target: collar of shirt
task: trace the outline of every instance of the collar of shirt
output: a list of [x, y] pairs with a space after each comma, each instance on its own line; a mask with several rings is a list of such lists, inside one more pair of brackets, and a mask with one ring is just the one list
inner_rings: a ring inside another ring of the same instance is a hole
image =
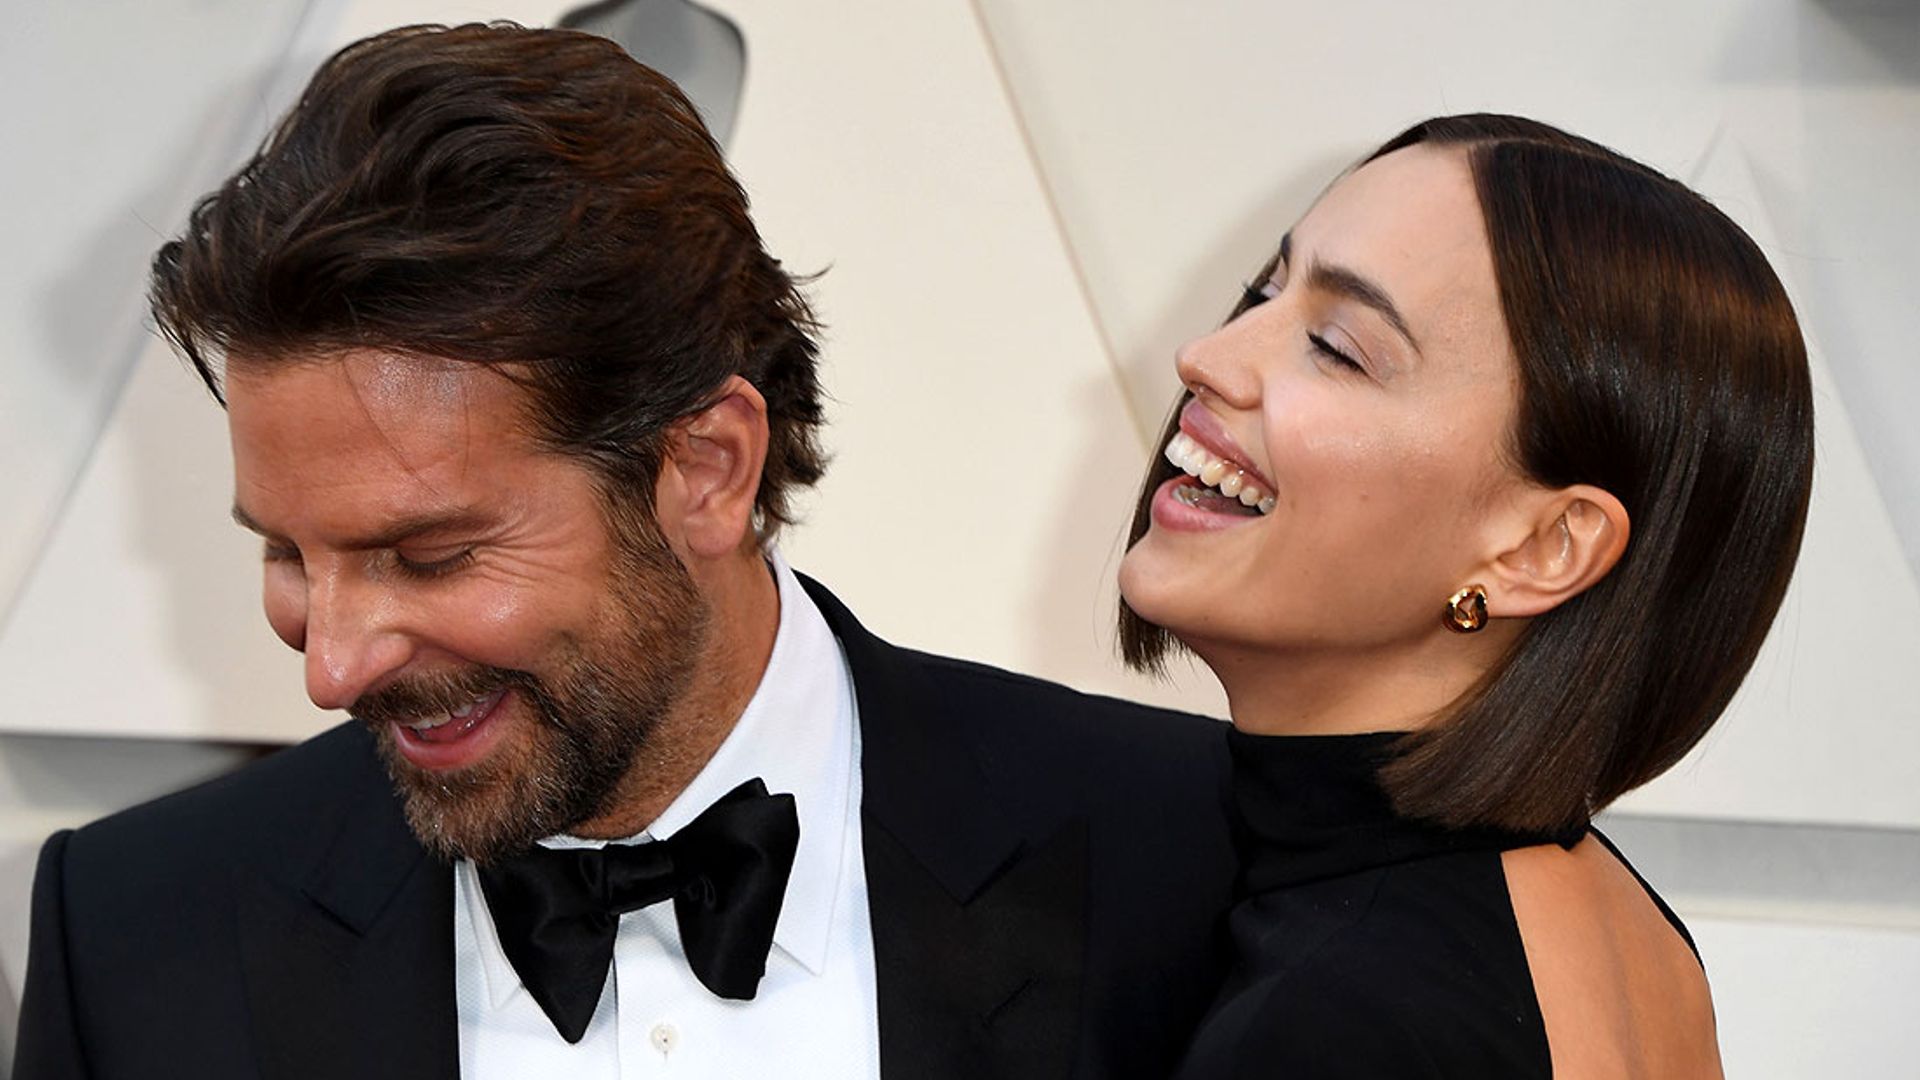
[[[851, 673], [836, 637], [779, 552], [771, 551], [767, 558], [778, 587], [780, 612], [775, 642], [758, 688], [726, 739], [704, 768], [644, 833], [624, 840], [601, 841], [556, 835], [540, 842], [548, 847], [592, 847], [612, 843], [642, 843], [669, 837], [742, 782], [759, 776], [773, 793], [792, 793], [802, 829], [774, 937], [774, 945], [816, 976], [825, 966], [845, 853], [856, 735]], [[477, 881], [472, 877], [467, 892], [491, 1005], [499, 1008], [522, 984], [501, 949]], [[472, 875], [472, 865], [462, 861], [459, 872]]]

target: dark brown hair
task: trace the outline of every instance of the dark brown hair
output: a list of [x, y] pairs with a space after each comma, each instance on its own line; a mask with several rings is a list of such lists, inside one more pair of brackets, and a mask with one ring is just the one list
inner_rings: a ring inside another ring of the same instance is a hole
[[[1381, 778], [1402, 813], [1446, 824], [1552, 832], [1569, 826], [1676, 763], [1716, 721], [1751, 665], [1785, 593], [1799, 549], [1812, 484], [1813, 412], [1805, 345], [1785, 291], [1755, 244], [1721, 212], [1679, 183], [1590, 141], [1532, 120], [1485, 114], [1429, 119], [1394, 138], [1365, 160], [1418, 144], [1461, 147], [1467, 155], [1490, 243], [1506, 326], [1519, 371], [1519, 400], [1507, 452], [1526, 476], [1549, 489], [1591, 483], [1621, 499], [1633, 523], [1632, 539], [1614, 570], [1586, 592], [1531, 620], [1509, 654], [1430, 728], [1407, 738]], [[1122, 605], [1122, 655], [1137, 668], [1156, 670], [1178, 642]], [[1150, 496], [1173, 468], [1156, 459], [1136, 508], [1130, 543], [1150, 526]]]
[[791, 520], [790, 491], [817, 482], [825, 466], [816, 435], [823, 418], [812, 317], [796, 281], [763, 248], [742, 191], [691, 104], [671, 82], [596, 35], [495, 24], [397, 29], [347, 46], [322, 65], [295, 106], [246, 166], [195, 206], [184, 234], [160, 248], [152, 267], [151, 304], [158, 326], [224, 402], [218, 364], [298, 362], [362, 346], [502, 366], [528, 387], [536, 427], [552, 447], [590, 461], [617, 504], [649, 515], [666, 425], [705, 406], [728, 377], [741, 374], [767, 398], [771, 438], [755, 510], [763, 536]]

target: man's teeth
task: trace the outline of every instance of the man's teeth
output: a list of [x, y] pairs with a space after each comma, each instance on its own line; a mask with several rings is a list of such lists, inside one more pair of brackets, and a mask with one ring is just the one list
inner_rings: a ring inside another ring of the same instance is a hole
[[442, 714], [422, 717], [406, 723], [407, 727], [417, 731], [430, 730], [444, 725], [454, 720], [464, 720], [470, 718], [478, 709], [491, 706], [501, 692], [493, 691], [480, 698], [469, 701]]
[[1272, 512], [1276, 504], [1275, 497], [1264, 491], [1239, 468], [1213, 455], [1184, 432], [1178, 432], [1168, 443], [1164, 454], [1167, 460], [1208, 487], [1215, 488], [1226, 498], [1236, 498], [1244, 505], [1264, 515]]

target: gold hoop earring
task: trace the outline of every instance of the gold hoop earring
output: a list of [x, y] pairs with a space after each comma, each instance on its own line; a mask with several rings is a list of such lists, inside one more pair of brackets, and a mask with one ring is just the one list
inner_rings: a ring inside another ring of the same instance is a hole
[[1488, 621], [1487, 596], [1484, 586], [1475, 584], [1467, 586], [1451, 596], [1447, 602], [1444, 621], [1450, 630], [1463, 634], [1477, 632], [1485, 627]]

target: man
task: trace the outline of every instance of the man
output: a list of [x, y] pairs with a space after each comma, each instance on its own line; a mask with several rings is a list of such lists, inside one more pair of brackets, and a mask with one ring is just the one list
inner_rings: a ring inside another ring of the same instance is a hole
[[154, 314], [229, 411], [237, 521], [263, 536], [265, 609], [275, 633], [305, 655], [309, 696], [355, 720], [226, 779], [50, 839], [39, 865], [16, 1077], [597, 1077], [608, 1076], [1158, 1077], [1168, 1073], [1221, 975], [1216, 925], [1230, 889], [1221, 727], [900, 649], [872, 637], [828, 591], [790, 571], [770, 546], [797, 490], [821, 476], [820, 401], [807, 308], [793, 281], [761, 247], [742, 195], [690, 105], [668, 82], [591, 35], [473, 26], [399, 30], [353, 45], [329, 61], [258, 156], [198, 207], [154, 262]]

